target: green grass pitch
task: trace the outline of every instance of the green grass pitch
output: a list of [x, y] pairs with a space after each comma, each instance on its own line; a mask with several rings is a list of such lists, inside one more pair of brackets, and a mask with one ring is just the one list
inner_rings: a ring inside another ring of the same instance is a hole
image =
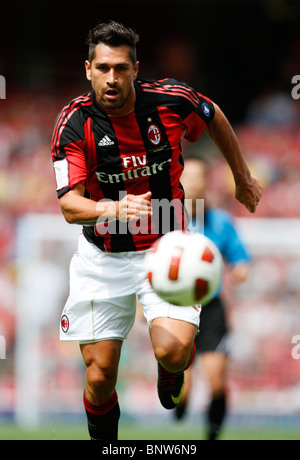
[[[158, 424], [144, 422], [126, 422], [120, 423], [119, 436], [119, 440], [178, 440], [205, 440], [205, 435], [202, 425], [189, 422]], [[42, 426], [38, 429], [34, 430], [28, 430], [17, 427], [11, 423], [6, 423], [2, 422], [0, 425], [0, 440], [89, 440], [86, 425], [82, 424], [53, 422]], [[269, 426], [261, 427], [252, 425], [248, 429], [243, 423], [243, 426], [235, 426], [231, 423], [227, 423], [224, 428], [219, 440], [300, 440], [300, 432], [299, 427], [277, 426], [273, 427]]]

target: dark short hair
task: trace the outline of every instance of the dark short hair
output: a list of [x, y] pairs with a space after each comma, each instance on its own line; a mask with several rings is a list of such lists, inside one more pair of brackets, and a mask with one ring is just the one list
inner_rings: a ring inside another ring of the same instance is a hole
[[91, 63], [95, 56], [95, 50], [96, 46], [100, 43], [113, 47], [128, 46], [130, 53], [130, 58], [135, 66], [136, 60], [137, 62], [136, 45], [139, 41], [139, 37], [131, 28], [127, 28], [121, 24], [114, 21], [110, 21], [107, 23], [100, 23], [95, 27], [89, 31], [88, 37], [86, 42], [89, 46], [89, 62]]

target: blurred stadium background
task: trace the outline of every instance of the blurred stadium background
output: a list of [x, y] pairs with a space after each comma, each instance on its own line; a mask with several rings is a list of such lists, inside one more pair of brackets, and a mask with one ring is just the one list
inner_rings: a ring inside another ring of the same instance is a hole
[[[89, 90], [83, 67], [87, 54], [85, 41], [88, 30], [99, 21], [115, 19], [133, 27], [141, 36], [138, 53], [141, 64], [140, 77], [149, 78], [173, 77], [188, 83], [220, 105], [236, 129], [244, 152], [254, 172], [264, 183], [265, 194], [256, 214], [250, 217], [232, 197], [233, 185], [228, 169], [212, 144], [205, 136], [195, 145], [184, 144], [184, 154], [201, 152], [211, 161], [210, 192], [215, 204], [234, 214], [253, 257], [249, 280], [237, 289], [233, 289], [227, 276], [224, 294], [228, 304], [228, 316], [232, 331], [232, 355], [229, 377], [230, 410], [223, 439], [300, 439], [300, 359], [297, 344], [300, 339], [300, 102], [292, 98], [292, 78], [300, 73], [300, 0], [130, 0], [107, 3], [101, 0], [21, 1], [11, 0], [5, 7], [0, 33], [0, 74], [6, 78], [6, 99], [0, 99], [0, 335], [5, 338], [5, 359], [0, 359], [0, 439], [28, 439], [87, 438], [82, 402], [83, 368], [77, 345], [58, 342], [58, 318], [68, 292], [68, 265], [76, 246], [76, 236], [81, 229], [64, 224], [56, 197], [50, 152], [50, 138], [55, 118], [65, 103], [74, 97]], [[139, 314], [136, 323], [123, 349], [118, 388], [122, 409], [121, 439], [201, 439], [204, 411], [208, 398], [208, 385], [200, 369], [194, 386], [188, 419], [179, 426], [160, 406], [156, 394], [156, 367], [144, 322]]]

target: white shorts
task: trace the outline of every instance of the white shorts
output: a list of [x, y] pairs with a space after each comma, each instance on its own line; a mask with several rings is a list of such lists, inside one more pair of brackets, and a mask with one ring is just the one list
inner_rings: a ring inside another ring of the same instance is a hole
[[89, 243], [82, 234], [79, 238], [78, 250], [73, 257], [70, 266], [70, 293], [61, 317], [60, 339], [66, 341], [74, 340], [83, 343], [112, 339], [125, 340], [134, 323], [136, 312], [136, 296], [143, 307], [148, 326], [153, 319], [160, 317], [168, 317], [185, 321], [193, 324], [199, 327], [200, 307], [180, 307], [165, 302], [156, 295], [145, 275], [144, 264], [144, 256], [147, 251], [114, 253], [103, 252], [93, 244]]

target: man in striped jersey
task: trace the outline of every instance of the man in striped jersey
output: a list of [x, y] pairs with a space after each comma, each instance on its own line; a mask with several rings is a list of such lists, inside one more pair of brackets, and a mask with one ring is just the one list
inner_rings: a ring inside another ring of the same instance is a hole
[[[169, 79], [158, 81], [137, 81], [139, 64], [136, 57], [137, 35], [130, 29], [112, 21], [96, 26], [89, 34], [89, 59], [85, 62], [87, 79], [91, 82], [92, 90], [66, 105], [57, 118], [52, 136], [52, 154], [58, 194], [63, 215], [68, 223], [84, 225], [78, 249], [71, 262], [70, 273], [70, 294], [61, 317], [61, 340], [78, 340], [86, 367], [84, 402], [91, 439], [113, 440], [117, 438], [120, 409], [115, 388], [122, 344], [134, 323], [136, 295], [142, 303], [158, 365], [158, 392], [161, 403], [167, 410], [176, 407], [182, 393], [184, 381], [184, 371], [191, 363], [195, 352], [193, 344], [199, 325], [199, 309], [191, 306], [183, 308], [165, 303], [155, 295], [145, 277], [143, 262], [145, 253], [156, 239], [167, 231], [186, 228], [183, 200], [184, 194], [180, 181], [183, 165], [180, 140], [183, 135], [193, 143], [205, 131], [218, 146], [231, 168], [236, 184], [236, 198], [247, 207], [250, 212], [254, 212], [262, 194], [260, 183], [249, 171], [232, 128], [221, 111], [214, 103], [185, 84]], [[168, 226], [162, 225], [162, 217], [167, 215]], [[157, 212], [156, 207], [165, 203], [161, 212]]]

